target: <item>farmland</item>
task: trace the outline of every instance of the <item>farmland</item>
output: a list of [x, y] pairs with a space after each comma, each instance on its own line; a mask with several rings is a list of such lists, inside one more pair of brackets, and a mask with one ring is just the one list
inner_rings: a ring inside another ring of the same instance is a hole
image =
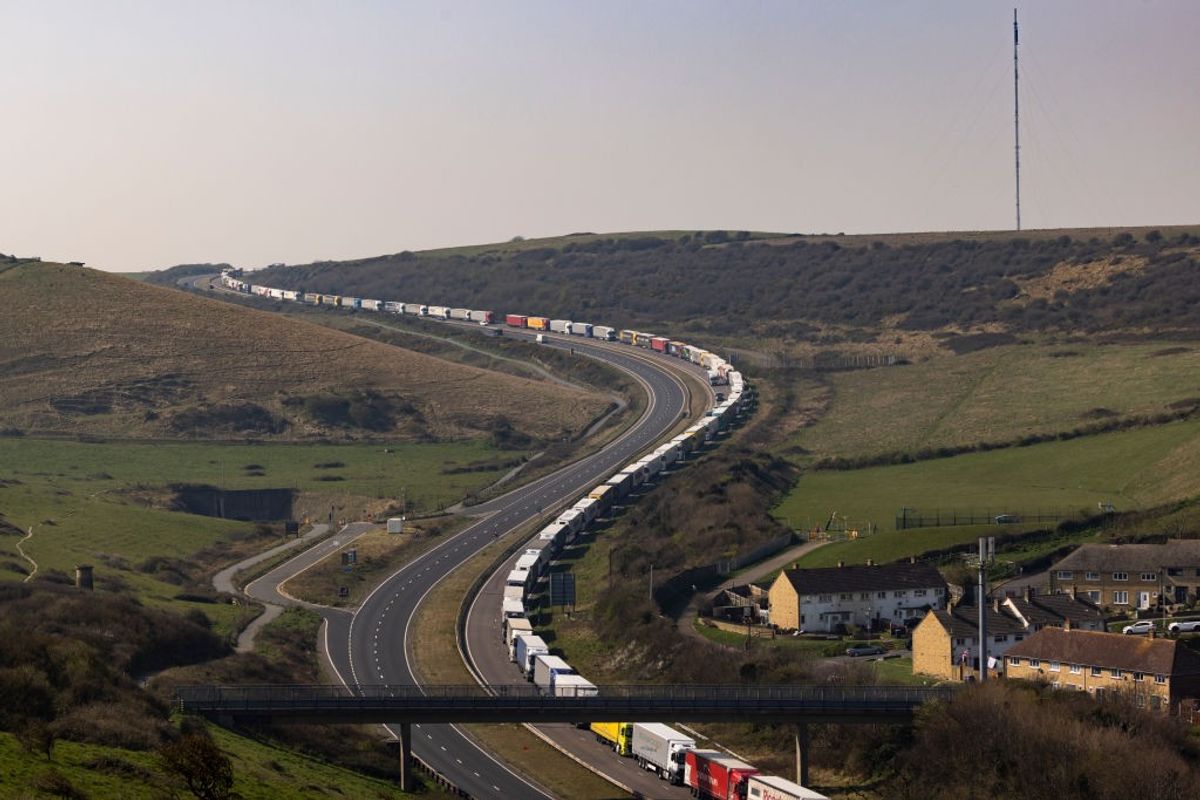
[[[1200, 458], [1200, 421], [1191, 420], [1152, 427], [900, 465], [840, 471], [820, 470], [805, 474], [774, 513], [800, 529], [823, 525], [834, 510], [861, 531], [874, 522], [880, 532], [872, 537], [834, 543], [810, 553], [803, 561], [806, 566], [829, 566], [837, 561], [890, 560], [969, 540], [993, 526], [894, 531], [894, 517], [902, 507], [929, 512], [940, 509], [1013, 511], [1031, 513], [1040, 509], [1095, 511], [1099, 502], [1108, 501], [1119, 510], [1131, 510], [1196, 495], [1196, 476]], [[1005, 532], [1022, 529], [1022, 524], [1002, 526]]]

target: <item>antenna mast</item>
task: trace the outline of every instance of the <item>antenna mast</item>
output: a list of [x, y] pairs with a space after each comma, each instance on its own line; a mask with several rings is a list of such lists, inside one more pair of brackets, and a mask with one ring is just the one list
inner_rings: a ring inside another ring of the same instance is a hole
[[1020, 158], [1019, 125], [1018, 54], [1018, 42], [1019, 44], [1017, 10], [1014, 8], [1013, 28], [1014, 58], [1014, 144], [1015, 166], [1016, 214], [1016, 230], [1021, 231], [1020, 196]]

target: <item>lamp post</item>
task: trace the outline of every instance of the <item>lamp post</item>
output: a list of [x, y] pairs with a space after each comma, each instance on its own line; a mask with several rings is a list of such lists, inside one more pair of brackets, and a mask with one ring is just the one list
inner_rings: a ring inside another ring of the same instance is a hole
[[978, 604], [978, 642], [979, 676], [980, 681], [986, 681], [988, 668], [987, 613], [987, 568], [994, 562], [995, 556], [994, 537], [979, 537]]

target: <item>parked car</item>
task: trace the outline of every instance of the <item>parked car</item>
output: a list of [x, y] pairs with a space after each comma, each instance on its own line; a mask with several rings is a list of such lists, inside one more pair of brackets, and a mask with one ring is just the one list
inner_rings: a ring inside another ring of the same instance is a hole
[[1123, 634], [1132, 635], [1144, 635], [1152, 632], [1155, 628], [1154, 622], [1150, 620], [1141, 620], [1125, 626], [1121, 629]]
[[1200, 631], [1200, 620], [1186, 620], [1169, 623], [1168, 631], [1175, 634], [1187, 632], [1195, 632]]
[[1000, 514], [995, 517], [994, 520], [996, 524], [1008, 524], [1019, 523], [1021, 520], [1020, 516], [1015, 514]]
[[849, 647], [846, 651], [846, 655], [850, 657], [857, 657], [877, 655], [882, 655], [884, 652], [883, 648], [876, 645], [862, 645]]

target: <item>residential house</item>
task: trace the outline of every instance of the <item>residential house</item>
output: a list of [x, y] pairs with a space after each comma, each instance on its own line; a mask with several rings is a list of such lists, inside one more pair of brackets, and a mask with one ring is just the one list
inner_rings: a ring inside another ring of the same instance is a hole
[[1005, 673], [1008, 678], [1047, 681], [1057, 687], [1089, 692], [1098, 696], [1114, 693], [1127, 694], [1140, 706], [1161, 710], [1175, 710], [1183, 698], [1200, 698], [1200, 654], [1176, 640], [1047, 627], [1009, 649], [1005, 656]]
[[947, 588], [944, 580], [934, 565], [910, 561], [881, 565], [873, 564], [807, 569], [790, 569], [782, 572], [769, 589], [770, 619], [773, 626], [782, 630], [835, 632], [851, 625], [874, 629], [920, 617], [930, 608], [942, 608], [946, 606]]
[[1052, 594], [1073, 591], [1103, 608], [1146, 609], [1158, 605], [1160, 596], [1166, 604], [1190, 602], [1200, 598], [1200, 540], [1183, 540], [1173, 539], [1161, 544], [1084, 544], [1052, 566], [1049, 572], [1049, 587]]
[[[994, 600], [988, 605], [986, 619], [988, 635], [989, 670], [998, 675], [1002, 670], [1002, 658], [1009, 649], [1044, 627], [1078, 626], [1092, 630], [1104, 630], [1104, 618], [1099, 609], [1088, 601], [1067, 595], [1053, 596], [1035, 596], [1031, 593], [1019, 598], [1008, 598], [1004, 601]], [[961, 604], [929, 613], [915, 629], [912, 640], [913, 672], [950, 680], [964, 680], [978, 675], [978, 606]]]

